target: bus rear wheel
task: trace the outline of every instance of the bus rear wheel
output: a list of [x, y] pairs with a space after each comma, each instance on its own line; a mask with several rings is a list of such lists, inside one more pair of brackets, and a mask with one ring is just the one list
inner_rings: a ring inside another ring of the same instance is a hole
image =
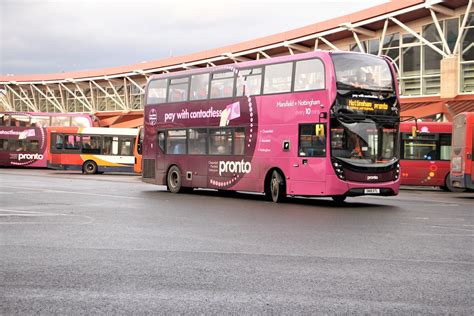
[[266, 187], [266, 195], [269, 200], [271, 199], [273, 202], [278, 203], [284, 202], [284, 201], [286, 197], [286, 185], [284, 179], [284, 178], [279, 171], [275, 170], [274, 170], [271, 175], [268, 181], [269, 181]]
[[169, 169], [167, 177], [167, 184], [170, 191], [170, 192], [175, 193], [179, 193], [184, 191], [182, 185], [182, 179], [180, 170], [177, 166], [173, 166]]
[[83, 173], [88, 174], [93, 174], [97, 173], [97, 165], [94, 161], [88, 160], [90, 161], [86, 161], [83, 165]]

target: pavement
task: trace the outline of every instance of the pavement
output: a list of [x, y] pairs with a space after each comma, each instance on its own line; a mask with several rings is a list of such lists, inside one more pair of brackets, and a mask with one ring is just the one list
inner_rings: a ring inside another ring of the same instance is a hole
[[261, 194], [241, 193], [229, 196], [210, 190], [196, 190], [190, 194], [171, 194], [165, 187], [142, 183], [139, 176], [126, 174], [84, 175], [74, 172], [33, 169], [2, 169], [0, 176], [0, 314], [350, 314], [474, 314], [473, 294], [474, 250], [474, 193], [450, 193], [432, 188], [404, 188], [397, 197], [368, 197], [348, 198], [346, 204], [338, 205], [327, 198], [294, 198], [283, 204], [268, 203]]

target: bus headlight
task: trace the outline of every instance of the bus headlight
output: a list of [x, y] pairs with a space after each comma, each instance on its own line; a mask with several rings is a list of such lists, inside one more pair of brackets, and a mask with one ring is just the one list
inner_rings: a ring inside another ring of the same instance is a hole
[[342, 180], [345, 180], [344, 172], [341, 164], [337, 162], [333, 162], [333, 166], [337, 176]]
[[398, 180], [398, 179], [400, 175], [400, 165], [398, 162], [395, 167], [394, 173], [393, 174], [393, 178], [394, 180]]

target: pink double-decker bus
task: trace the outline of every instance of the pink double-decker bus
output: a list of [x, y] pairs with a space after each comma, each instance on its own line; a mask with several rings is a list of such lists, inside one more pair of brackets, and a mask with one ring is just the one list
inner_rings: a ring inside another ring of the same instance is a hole
[[144, 122], [145, 130], [142, 149], [143, 157], [143, 181], [166, 186], [174, 193], [200, 188], [223, 190], [261, 192], [276, 203], [282, 201], [288, 196], [328, 196], [339, 202], [350, 196], [374, 195], [389, 196], [398, 194], [400, 182], [399, 173], [399, 96], [394, 70], [389, 60], [371, 55], [355, 53], [316, 51], [309, 53], [152, 76], [147, 84]]
[[89, 115], [80, 113], [71, 113], [67, 114], [63, 113], [4, 112], [0, 114], [0, 166], [13, 167], [47, 167], [47, 158], [49, 151], [47, 143], [47, 127], [52, 126], [58, 127], [65, 126], [92, 127], [92, 121]]

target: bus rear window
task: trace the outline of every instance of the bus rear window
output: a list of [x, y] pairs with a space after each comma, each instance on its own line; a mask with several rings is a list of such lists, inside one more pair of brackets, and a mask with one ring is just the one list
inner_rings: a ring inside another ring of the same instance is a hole
[[163, 79], [159, 80], [155, 80], [151, 81], [149, 85], [148, 90], [146, 101], [147, 104], [154, 104], [165, 103], [166, 101], [167, 83], [167, 79]]

